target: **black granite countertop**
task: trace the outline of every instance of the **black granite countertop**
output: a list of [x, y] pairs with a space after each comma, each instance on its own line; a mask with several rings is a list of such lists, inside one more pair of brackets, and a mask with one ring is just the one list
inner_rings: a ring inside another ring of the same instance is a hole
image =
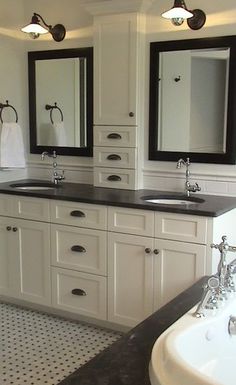
[[60, 385], [150, 385], [148, 369], [152, 348], [157, 338], [172, 324], [196, 304], [200, 300], [202, 293], [202, 286], [206, 279], [204, 277], [184, 292], [183, 292], [170, 302], [134, 328], [120, 339], [95, 357], [60, 383]]
[[149, 203], [142, 199], [144, 197], [153, 197], [157, 198], [168, 197], [174, 197], [178, 199], [186, 199], [186, 195], [179, 193], [142, 189], [137, 191], [106, 188], [101, 188], [86, 184], [72, 183], [63, 182], [59, 187], [48, 190], [26, 190], [20, 190], [11, 186], [12, 184], [21, 183], [27, 183], [32, 182], [39, 183], [44, 181], [28, 179], [27, 180], [13, 181], [4, 183], [0, 183], [0, 193], [19, 195], [51, 199], [90, 203], [97, 204], [141, 209], [180, 213], [186, 214], [216, 217], [236, 207], [236, 197], [232, 197], [198, 194], [200, 195], [193, 195], [192, 197], [203, 202], [190, 205], [165, 205]]

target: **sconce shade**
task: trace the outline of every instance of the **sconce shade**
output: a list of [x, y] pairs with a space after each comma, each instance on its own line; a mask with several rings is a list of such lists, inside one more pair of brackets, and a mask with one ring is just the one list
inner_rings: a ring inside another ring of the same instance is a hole
[[[30, 34], [32, 38], [37, 38], [42, 34], [50, 33], [55, 41], [59, 42], [61, 41], [65, 38], [66, 32], [66, 31], [65, 27], [61, 24], [57, 24], [53, 27], [45, 22], [41, 15], [34, 13], [31, 20], [31, 23], [22, 28], [21, 31]], [[40, 25], [40, 21], [42, 22], [44, 26]]]
[[179, 19], [179, 18], [183, 19], [187, 19], [193, 17], [193, 13], [190, 11], [188, 11], [184, 1], [182, 0], [175, 0], [174, 5], [171, 9], [163, 13], [162, 14], [161, 16], [168, 19]]
[[22, 32], [28, 33], [45, 34], [49, 32], [46, 28], [40, 25], [38, 17], [37, 17], [35, 13], [32, 17], [31, 22], [31, 23], [26, 25], [26, 26], [21, 29]]

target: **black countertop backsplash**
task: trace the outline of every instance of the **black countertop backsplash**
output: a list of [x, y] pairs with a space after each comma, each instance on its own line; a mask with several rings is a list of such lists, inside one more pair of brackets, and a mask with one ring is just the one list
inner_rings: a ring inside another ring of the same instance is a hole
[[200, 300], [202, 293], [202, 287], [206, 279], [204, 277], [188, 289], [183, 292], [170, 302], [134, 328], [109, 347], [99, 354], [60, 383], [60, 385], [150, 385], [149, 375], [148, 371], [152, 348], [156, 340], [160, 335], [164, 331], [191, 308]]
[[174, 197], [177, 199], [186, 199], [186, 196], [182, 193], [167, 192], [154, 190], [148, 190], [144, 189], [135, 191], [131, 190], [125, 190], [106, 188], [101, 188], [86, 184], [72, 183], [63, 182], [58, 188], [47, 190], [21, 190], [11, 187], [11, 184], [27, 182], [43, 182], [39, 180], [28, 180], [13, 181], [4, 183], [0, 183], [0, 193], [52, 199], [72, 201], [104, 205], [117, 206], [140, 209], [161, 211], [204, 216], [216, 217], [236, 207], [236, 197], [231, 197], [211, 195], [206, 195], [200, 194], [196, 195], [192, 194], [192, 198], [198, 198], [204, 202], [191, 205], [164, 205], [145, 202], [141, 197], [154, 197], [158, 198], [167, 197]]

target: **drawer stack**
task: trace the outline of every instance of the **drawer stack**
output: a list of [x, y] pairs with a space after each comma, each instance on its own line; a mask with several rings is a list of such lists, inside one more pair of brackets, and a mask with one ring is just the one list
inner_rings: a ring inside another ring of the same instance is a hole
[[52, 303], [54, 307], [74, 313], [105, 320], [107, 316], [106, 300], [107, 296], [107, 239], [106, 228], [107, 208], [101, 206], [70, 202], [59, 202], [54, 201], [51, 206], [51, 216], [53, 224], [51, 226], [51, 240], [52, 247], [51, 251], [52, 265]]
[[94, 185], [100, 187], [104, 187], [124, 189], [129, 189], [133, 190], [138, 188], [137, 154], [137, 127], [132, 126], [94, 126]]

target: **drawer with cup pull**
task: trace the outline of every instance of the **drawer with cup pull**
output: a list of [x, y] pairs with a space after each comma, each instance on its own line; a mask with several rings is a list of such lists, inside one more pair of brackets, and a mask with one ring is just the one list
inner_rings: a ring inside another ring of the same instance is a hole
[[98, 187], [118, 188], [123, 189], [129, 189], [133, 190], [138, 188], [137, 181], [137, 170], [123, 169], [110, 168], [94, 167], [94, 185]]
[[53, 267], [52, 270], [52, 303], [53, 307], [63, 310], [99, 319], [106, 320], [107, 316], [106, 301], [107, 303], [107, 285], [105, 277], [98, 276], [70, 270]]
[[51, 201], [51, 219], [52, 223], [56, 223], [76, 226], [89, 228], [100, 229], [106, 230], [107, 225], [107, 207], [93, 204], [89, 204], [77, 202], [61, 201]]
[[94, 126], [94, 146], [102, 146], [102, 147], [106, 146], [117, 147], [137, 147], [137, 128], [133, 126], [134, 127], [126, 126]]
[[132, 169], [136, 167], [137, 159], [137, 149], [133, 148], [122, 148], [118, 147], [113, 150], [112, 152], [110, 147], [94, 147], [94, 166], [105, 167], [124, 168], [128, 168]]
[[107, 274], [107, 235], [106, 231], [101, 230], [85, 229], [76, 227], [59, 225], [51, 225], [51, 247], [52, 265], [55, 266], [96, 274], [105, 275]]

